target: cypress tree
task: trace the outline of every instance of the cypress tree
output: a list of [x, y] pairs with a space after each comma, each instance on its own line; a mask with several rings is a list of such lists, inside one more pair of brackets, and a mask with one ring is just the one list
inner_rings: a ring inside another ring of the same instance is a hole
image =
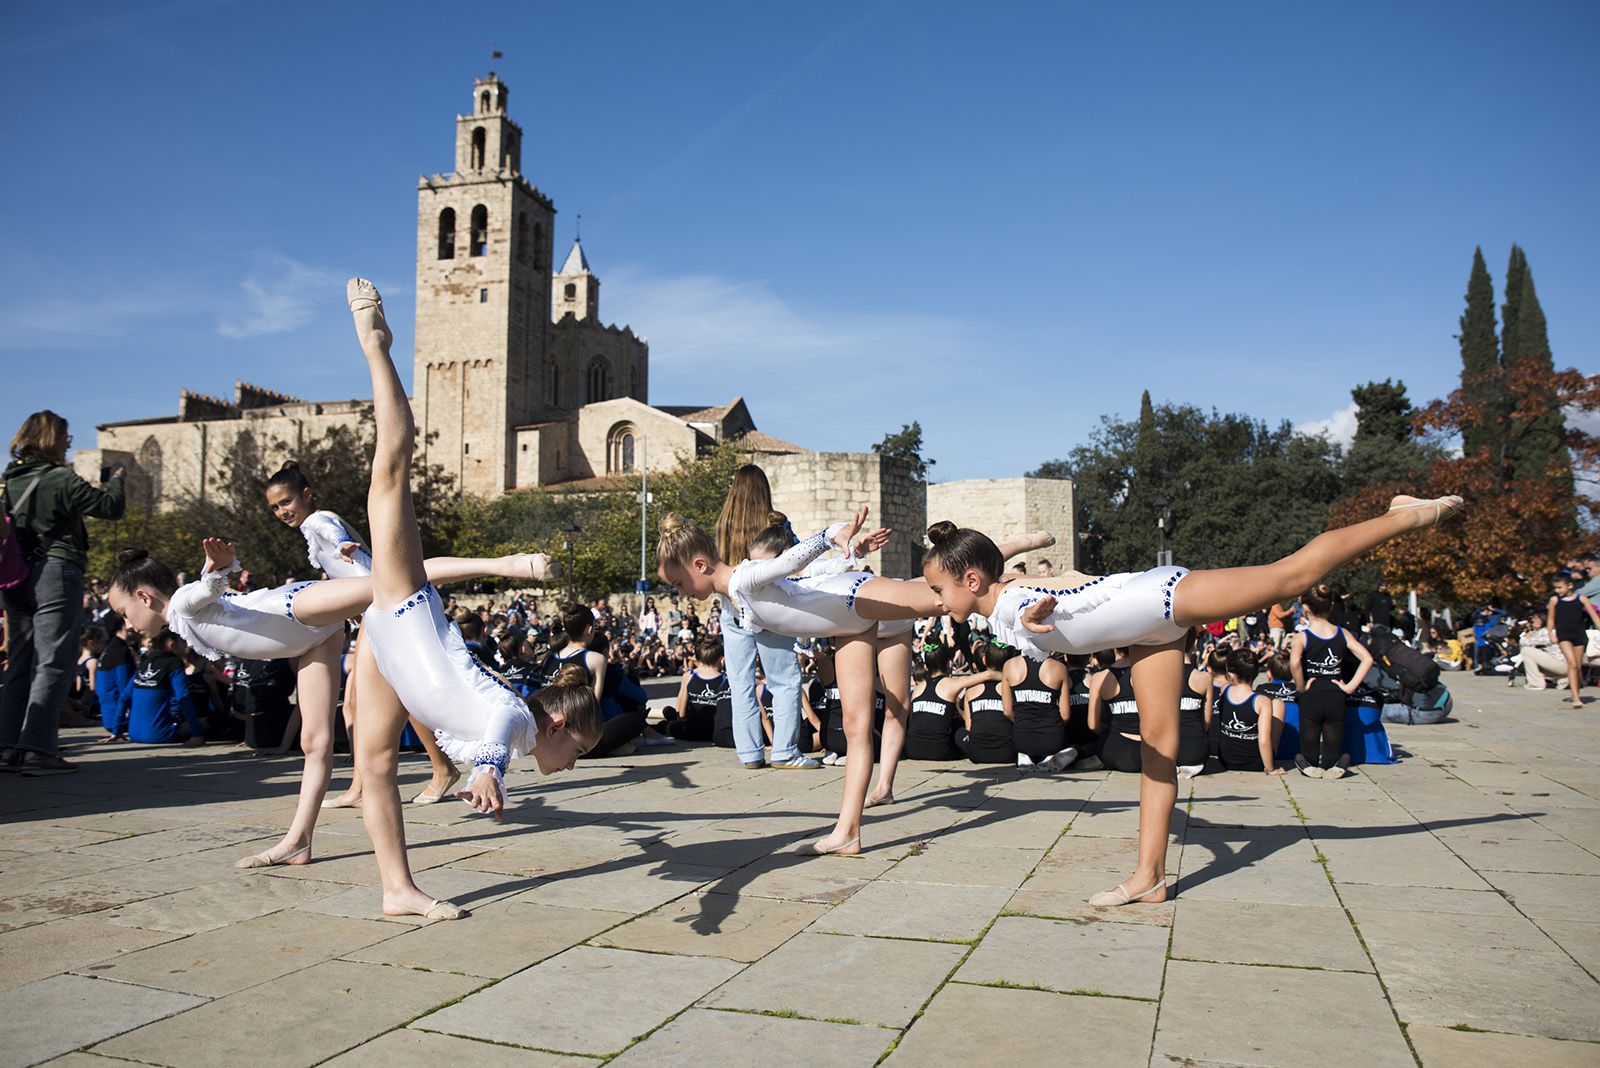
[[1504, 286], [1505, 302], [1502, 307], [1502, 321], [1503, 325], [1501, 350], [1502, 354], [1501, 363], [1508, 364], [1514, 361], [1519, 340], [1519, 324], [1525, 280], [1527, 275], [1527, 263], [1525, 253], [1518, 245], [1512, 244]]
[[[1521, 285], [1516, 297], [1516, 332], [1506, 331], [1506, 369], [1525, 369], [1535, 376], [1529, 381], [1510, 380], [1515, 388], [1527, 394], [1516, 398], [1525, 414], [1511, 420], [1508, 450], [1512, 477], [1520, 480], [1555, 478], [1564, 484], [1551, 486], [1552, 492], [1572, 493], [1571, 456], [1564, 443], [1565, 422], [1552, 385], [1539, 377], [1554, 371], [1545, 317], [1534, 286], [1533, 276], [1524, 256], [1521, 261]], [[1508, 308], [1513, 303], [1508, 293]]]
[[1462, 366], [1461, 378], [1464, 398], [1480, 415], [1479, 421], [1463, 428], [1463, 452], [1468, 456], [1497, 451], [1502, 447], [1503, 435], [1499, 425], [1505, 410], [1499, 364], [1499, 342], [1496, 333], [1493, 286], [1480, 247], [1475, 250], [1468, 288], [1465, 296], [1466, 308], [1459, 321], [1460, 332], [1458, 336]]

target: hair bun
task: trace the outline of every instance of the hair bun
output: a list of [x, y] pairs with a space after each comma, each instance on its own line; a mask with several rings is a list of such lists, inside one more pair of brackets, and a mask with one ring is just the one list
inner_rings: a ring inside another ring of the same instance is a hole
[[283, 462], [279, 470], [282, 471], [300, 471], [300, 466], [296, 460], [288, 459]]
[[786, 514], [782, 512], [774, 510], [769, 510], [766, 523], [770, 526], [779, 526], [788, 524], [788, 518]]
[[664, 535], [672, 533], [690, 525], [689, 521], [679, 513], [669, 512], [662, 517], [659, 523], [659, 532]]
[[958, 529], [955, 523], [948, 521], [938, 521], [927, 528], [927, 537], [930, 544], [936, 546], [948, 540], [956, 534]]
[[582, 686], [589, 687], [589, 676], [586, 668], [575, 662], [562, 665], [548, 684], [553, 687]]
[[119, 551], [117, 558], [120, 564], [131, 564], [149, 558], [150, 554], [147, 549], [136, 547], [128, 547]]

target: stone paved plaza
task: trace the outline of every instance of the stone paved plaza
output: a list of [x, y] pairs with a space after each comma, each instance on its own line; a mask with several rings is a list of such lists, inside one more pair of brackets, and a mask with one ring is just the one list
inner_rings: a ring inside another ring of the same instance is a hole
[[[1600, 1047], [1600, 702], [1576, 712], [1554, 691], [1531, 693], [1483, 678], [1453, 678], [1459, 723], [1390, 730], [1407, 759], [1336, 783], [1225, 773], [1183, 784], [1170, 859], [1180, 894], [1168, 905], [1097, 913], [1081, 902], [1127, 873], [1136, 826], [1136, 778], [1095, 772], [1046, 778], [964, 765], [903, 765], [897, 806], [868, 814], [865, 857], [802, 859], [786, 851], [826, 829], [839, 799], [839, 772], [746, 772], [727, 751], [681, 747], [591, 763], [553, 780], [515, 769], [506, 823], [467, 816], [459, 805], [407, 806], [412, 860], [424, 889], [472, 908], [469, 920], [425, 925], [379, 918], [376, 873], [358, 817], [327, 813], [312, 865], [249, 874], [232, 861], [271, 843], [289, 815], [299, 763], [217, 746], [196, 750], [91, 747], [92, 732], [68, 732], [78, 775], [0, 780], [0, 1063], [198, 1065], [595, 1064], [709, 1065], [1144, 1064], [1597, 1065]], [[425, 775], [421, 761], [406, 764], [408, 797]]]

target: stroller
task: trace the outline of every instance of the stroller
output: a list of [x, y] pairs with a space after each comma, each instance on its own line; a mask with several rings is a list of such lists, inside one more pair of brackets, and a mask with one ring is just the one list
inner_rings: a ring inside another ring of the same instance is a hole
[[1475, 635], [1474, 673], [1478, 675], [1503, 676], [1512, 677], [1516, 671], [1515, 650], [1510, 641], [1510, 628], [1503, 616], [1482, 630], [1481, 634]]

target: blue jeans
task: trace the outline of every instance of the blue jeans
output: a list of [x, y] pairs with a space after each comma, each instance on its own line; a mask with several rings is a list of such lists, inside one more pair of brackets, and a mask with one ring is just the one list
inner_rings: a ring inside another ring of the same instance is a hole
[[800, 674], [797, 658], [793, 650], [794, 639], [767, 631], [751, 632], [741, 628], [731, 613], [724, 609], [721, 614], [726, 669], [733, 700], [733, 727], [736, 747], [742, 762], [751, 763], [763, 760], [765, 736], [761, 725], [761, 707], [757, 697], [755, 665], [758, 651], [773, 698], [773, 737], [771, 760], [778, 762], [799, 756], [800, 700]]
[[55, 756], [59, 750], [58, 735], [60, 715], [74, 678], [83, 595], [83, 570], [75, 563], [57, 559], [30, 560], [29, 576], [23, 583], [4, 592], [9, 638], [9, 661], [0, 686], [0, 749], [14, 748]]

